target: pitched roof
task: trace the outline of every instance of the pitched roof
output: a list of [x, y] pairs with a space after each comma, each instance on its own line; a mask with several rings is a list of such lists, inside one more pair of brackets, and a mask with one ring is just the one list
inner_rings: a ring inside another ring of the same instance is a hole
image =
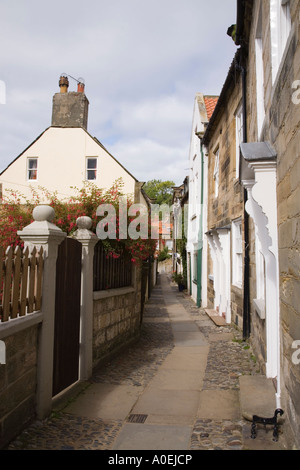
[[218, 96], [204, 96], [205, 107], [206, 107], [208, 121], [209, 121], [212, 115], [219, 98]]
[[206, 147], [210, 140], [211, 136], [215, 129], [219, 118], [222, 113], [227, 106], [228, 94], [232, 93], [233, 88], [237, 84], [238, 78], [241, 72], [241, 67], [236, 67], [240, 62], [241, 49], [239, 48], [236, 52], [228, 72], [226, 79], [224, 83], [218, 100], [213, 113], [206, 129], [205, 133], [203, 137], [203, 143]]
[[[137, 178], [136, 178], [115, 158], [104, 146], [97, 138], [92, 136], [84, 127], [80, 126], [75, 128], [77, 129], [81, 129], [98, 145], [112, 158], [116, 161], [116, 163], [120, 165], [136, 182], [138, 182]], [[17, 160], [36, 142], [50, 129], [53, 128], [63, 128], [59, 126], [50, 126], [44, 130], [34, 141], [13, 160], [9, 163], [5, 169], [0, 172], [0, 176]], [[67, 127], [70, 128], [74, 128], [76, 127]]]

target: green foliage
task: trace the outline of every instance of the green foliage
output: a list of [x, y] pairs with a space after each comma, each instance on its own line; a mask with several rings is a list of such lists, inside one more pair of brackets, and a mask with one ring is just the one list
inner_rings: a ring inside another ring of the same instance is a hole
[[163, 261], [167, 259], [170, 259], [171, 257], [171, 256], [168, 252], [168, 247], [166, 246], [159, 252], [158, 257], [158, 261]]
[[144, 184], [143, 189], [145, 191], [149, 198], [154, 199], [156, 204], [165, 204], [172, 205], [173, 188], [176, 184], [172, 181], [165, 181], [153, 179]]
[[[20, 193], [14, 192], [0, 205], [0, 246], [5, 249], [9, 246], [24, 246], [16, 232], [33, 222], [32, 213], [35, 207], [45, 201], [54, 208], [55, 216], [53, 223], [69, 236], [73, 234], [77, 228], [76, 221], [79, 216], [89, 216], [92, 220], [92, 225], [91, 230], [96, 232], [96, 227], [100, 220], [96, 213], [98, 207], [102, 204], [111, 204], [114, 206], [116, 215], [116, 239], [108, 239], [102, 240], [103, 245], [109, 256], [118, 257], [124, 250], [130, 253], [132, 262], [140, 263], [149, 257], [154, 255], [156, 247], [156, 240], [152, 240], [150, 236], [146, 239], [139, 238], [134, 240], [129, 237], [121, 240], [118, 238], [119, 234], [119, 217], [122, 211], [119, 204], [120, 198], [122, 196], [123, 184], [121, 180], [116, 180], [113, 186], [108, 190], [104, 190], [91, 183], [86, 183], [81, 189], [73, 188], [75, 195], [66, 201], [59, 200], [56, 193], [51, 193], [41, 187], [39, 192], [32, 190], [32, 197], [28, 200]], [[133, 202], [127, 196], [127, 210]], [[127, 215], [127, 222], [131, 222], [132, 218]], [[150, 224], [148, 224], [150, 230]]]
[[187, 258], [186, 245], [187, 241], [184, 229], [184, 220], [182, 220], [182, 238], [176, 241], [178, 253], [179, 253], [181, 257], [183, 270], [184, 284], [187, 285]]
[[227, 33], [232, 39], [235, 43], [236, 41], [236, 24], [231, 25], [228, 29], [227, 32]]
[[174, 282], [175, 282], [179, 285], [186, 285], [185, 280], [183, 274], [179, 273], [180, 274], [176, 273], [173, 273], [173, 274], [172, 278]]

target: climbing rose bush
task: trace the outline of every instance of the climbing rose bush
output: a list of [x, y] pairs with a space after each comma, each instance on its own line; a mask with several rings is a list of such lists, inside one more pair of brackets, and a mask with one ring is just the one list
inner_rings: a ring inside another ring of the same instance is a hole
[[151, 233], [150, 214], [148, 221], [148, 238], [139, 238], [135, 240], [130, 238], [120, 239], [120, 216], [124, 219], [124, 209], [126, 213], [127, 227], [134, 218], [128, 216], [128, 209], [133, 203], [132, 199], [126, 196], [126, 206], [120, 206], [120, 198], [124, 197], [122, 180], [118, 179], [109, 190], [104, 190], [89, 182], [79, 189], [73, 186], [74, 196], [67, 200], [60, 200], [56, 193], [51, 193], [42, 187], [37, 191], [31, 188], [31, 197], [27, 200], [20, 192], [11, 191], [9, 197], [3, 201], [0, 207], [0, 246], [5, 249], [9, 246], [24, 246], [17, 232], [33, 222], [32, 212], [35, 207], [47, 200], [47, 204], [54, 208], [55, 214], [54, 224], [70, 237], [77, 230], [76, 219], [81, 216], [89, 216], [92, 220], [91, 230], [96, 233], [97, 224], [105, 217], [97, 217], [97, 208], [104, 204], [110, 204], [115, 208], [116, 239], [105, 238], [102, 242], [108, 256], [118, 257], [125, 251], [130, 252], [132, 263], [139, 263], [155, 254], [157, 240], [151, 240]]

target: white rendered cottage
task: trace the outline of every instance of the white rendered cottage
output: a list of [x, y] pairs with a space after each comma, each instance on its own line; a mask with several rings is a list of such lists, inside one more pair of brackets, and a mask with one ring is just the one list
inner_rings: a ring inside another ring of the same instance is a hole
[[59, 199], [68, 199], [74, 192], [73, 187], [82, 188], [85, 181], [89, 181], [101, 188], [108, 189], [112, 186], [116, 179], [122, 178], [124, 185], [124, 193], [135, 197], [135, 201], [145, 203], [144, 198], [140, 190], [142, 184], [121, 165], [104, 147], [98, 140], [90, 135], [87, 130], [88, 110], [89, 102], [84, 92], [84, 85], [79, 82], [77, 92], [68, 92], [69, 82], [67, 76], [62, 75], [59, 80], [60, 92], [53, 96], [52, 122], [50, 127], [48, 128], [0, 173], [0, 181], [3, 199], [7, 195], [9, 190], [17, 191], [29, 199], [32, 193], [30, 187], [40, 192], [39, 188], [45, 188], [51, 193], [56, 192]]
[[205, 234], [207, 227], [207, 158], [205, 155], [205, 150], [202, 146], [202, 139], [207, 125], [218, 100], [218, 96], [208, 96], [198, 92], [195, 96], [192, 123], [192, 127], [189, 156], [189, 194], [188, 217], [187, 242], [188, 268], [188, 289], [191, 296], [198, 306], [206, 306], [207, 304], [207, 241]]

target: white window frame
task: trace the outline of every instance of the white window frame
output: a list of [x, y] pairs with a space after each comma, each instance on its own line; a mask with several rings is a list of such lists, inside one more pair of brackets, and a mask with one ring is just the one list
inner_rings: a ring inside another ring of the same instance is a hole
[[236, 130], [236, 178], [239, 178], [239, 174], [240, 156], [240, 145], [243, 141], [243, 108], [242, 104], [240, 104], [235, 114]]
[[193, 282], [197, 283], [198, 279], [198, 252], [196, 251], [194, 251], [193, 256]]
[[264, 74], [263, 51], [262, 23], [262, 6], [261, 4], [256, 30], [255, 44], [256, 66], [256, 88], [257, 110], [257, 123], [258, 141], [260, 138], [265, 117], [264, 90]]
[[[38, 158], [36, 157], [28, 157], [27, 160], [27, 166], [26, 171], [27, 181], [31, 181], [33, 182], [38, 180]], [[30, 161], [36, 161], [36, 167], [30, 168]], [[35, 171], [36, 173], [36, 177], [34, 178], [30, 177], [30, 172], [32, 172]]]
[[215, 193], [215, 198], [217, 198], [219, 193], [219, 149], [217, 149], [215, 153], [214, 171], [213, 176], [215, 184], [215, 189], [214, 187]]
[[237, 287], [242, 288], [243, 280], [243, 249], [242, 226], [242, 219], [240, 218], [232, 221], [232, 284]]
[[288, 40], [291, 28], [290, 0], [270, 0], [270, 16], [271, 38], [272, 71], [272, 84], [275, 82]]
[[[85, 177], [86, 181], [93, 181], [97, 180], [98, 172], [98, 158], [96, 157], [86, 157], [86, 164]], [[94, 168], [89, 168], [88, 166], [88, 162], [91, 160], [95, 160], [96, 162], [96, 167]], [[95, 178], [89, 178], [88, 176], [88, 172], [90, 171], [95, 171]]]

